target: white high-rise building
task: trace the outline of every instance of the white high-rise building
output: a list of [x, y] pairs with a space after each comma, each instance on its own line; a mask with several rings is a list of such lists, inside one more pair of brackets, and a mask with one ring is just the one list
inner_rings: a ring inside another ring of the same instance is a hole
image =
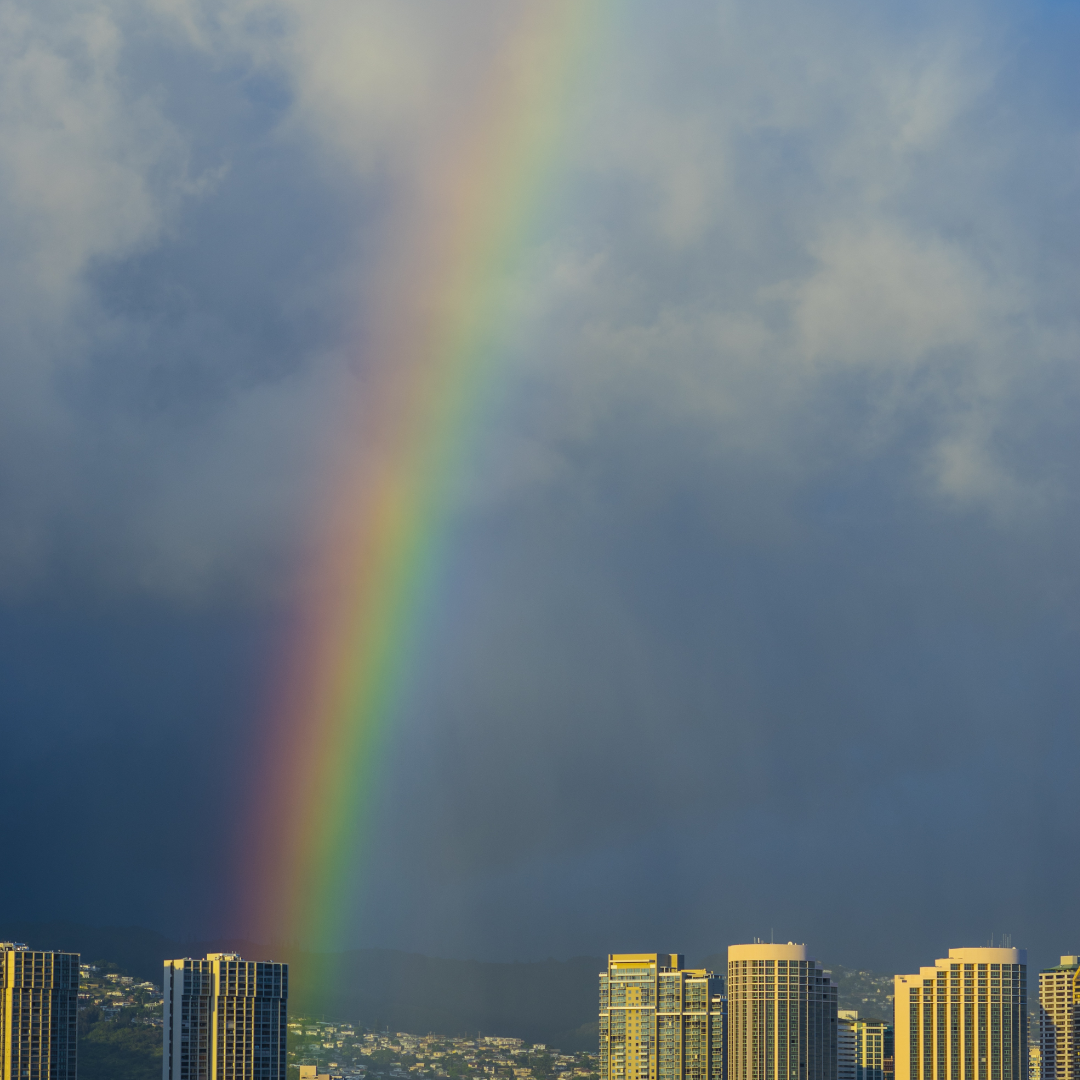
[[1026, 1080], [1028, 1063], [1026, 1000], [1026, 950], [1012, 948], [951, 948], [948, 958], [938, 959], [933, 967], [922, 967], [918, 974], [895, 976], [894, 1019], [895, 1080]]
[[163, 1080], [286, 1080], [286, 1057], [288, 966], [280, 963], [243, 961], [237, 954], [218, 953], [201, 960], [186, 958], [164, 962], [164, 1033]]
[[856, 1080], [857, 1048], [858, 1038], [856, 1028], [858, 1017], [857, 1011], [845, 1010], [838, 1010], [837, 1018], [837, 1080]]

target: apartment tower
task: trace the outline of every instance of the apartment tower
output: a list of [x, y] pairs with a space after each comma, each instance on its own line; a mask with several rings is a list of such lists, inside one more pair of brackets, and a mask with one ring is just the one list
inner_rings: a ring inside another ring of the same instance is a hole
[[893, 1026], [880, 1019], [869, 1017], [859, 1017], [856, 1011], [852, 1013], [855, 1038], [855, 1080], [892, 1080], [893, 1072]]
[[187, 958], [164, 962], [164, 1028], [163, 1080], [286, 1080], [286, 1056], [288, 965], [279, 963], [246, 961], [233, 953], [213, 953], [201, 960]]
[[858, 1018], [857, 1011], [849, 1010], [838, 1010], [837, 1017], [837, 1080], [856, 1080], [856, 1049], [857, 1041], [856, 1026]]
[[938, 959], [933, 967], [922, 967], [919, 973], [894, 977], [895, 1058], [895, 1080], [1025, 1080], [1028, 1060], [1026, 1002], [1026, 950], [1010, 948], [950, 949], [948, 959]]
[[722, 980], [704, 969], [686, 969], [682, 954], [611, 954], [606, 972], [600, 974], [600, 1065], [600, 1080], [724, 1080], [725, 1042], [725, 1001], [722, 991]]
[[752, 944], [730, 946], [728, 952], [728, 1080], [836, 1080], [838, 1071], [837, 1018], [837, 989], [817, 962], [808, 958], [805, 945]]
[[77, 1026], [79, 953], [33, 951], [20, 943], [0, 942], [0, 1080], [75, 1080], [77, 1065]]
[[1080, 992], [1077, 987], [1080, 976], [1080, 957], [1073, 955], [1061, 956], [1058, 966], [1041, 971], [1039, 978], [1039, 1014], [1040, 1080], [1080, 1080]]

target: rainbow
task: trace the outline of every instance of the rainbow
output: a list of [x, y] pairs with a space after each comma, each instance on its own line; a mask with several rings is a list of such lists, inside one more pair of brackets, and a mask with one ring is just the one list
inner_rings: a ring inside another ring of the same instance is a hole
[[365, 383], [354, 422], [328, 472], [326, 506], [315, 533], [313, 568], [276, 699], [265, 759], [257, 770], [246, 849], [244, 922], [262, 942], [293, 942], [323, 954], [341, 948], [355, 919], [355, 885], [367, 840], [368, 818], [383, 748], [421, 661], [421, 645], [449, 543], [452, 493], [470, 459], [472, 436], [509, 341], [508, 284], [535, 235], [546, 192], [555, 177], [573, 82], [605, 0], [525, 0], [468, 117], [439, 148], [438, 169], [419, 170], [439, 180], [418, 184], [384, 265], [365, 305], [372, 325], [363, 351], [377, 374]]

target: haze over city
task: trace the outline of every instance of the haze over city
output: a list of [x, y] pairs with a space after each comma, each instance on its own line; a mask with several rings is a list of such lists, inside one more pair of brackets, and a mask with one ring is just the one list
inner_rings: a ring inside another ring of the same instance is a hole
[[[1073, 771], [1080, 754], [1078, 380], [1078, 11], [1057, 3], [599, 2], [549, 69], [553, 105], [528, 114], [538, 128], [527, 224], [499, 249], [500, 295], [487, 365], [469, 388], [469, 410], [404, 660], [401, 700], [385, 724], [345, 826], [350, 900], [332, 944], [506, 962], [675, 949], [697, 963], [739, 941], [806, 942], [817, 961], [894, 974], [1009, 935], [1035, 970], [1080, 947]], [[324, 573], [328, 508], [350, 505], [340, 463], [378, 459], [379, 420], [362, 407], [395, 373], [381, 297], [402, 295], [440, 221], [436, 196], [494, 95], [536, 3], [414, 0], [13, 1], [0, 8], [0, 244], [0, 707], [5, 865], [0, 920], [142, 927], [176, 940], [260, 939], [241, 879], [254, 808], [275, 802], [261, 767], [288, 671], [307, 641], [306, 589]]]

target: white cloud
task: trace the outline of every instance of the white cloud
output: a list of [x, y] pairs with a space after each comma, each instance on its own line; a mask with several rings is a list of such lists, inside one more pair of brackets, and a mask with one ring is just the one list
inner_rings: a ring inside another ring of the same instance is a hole
[[[1037, 488], [1041, 510], [1053, 509], [1048, 490], [1030, 476], [1041, 436], [1016, 411], [1040, 407], [1019, 388], [1033, 376], [1060, 395], [1076, 395], [1075, 375], [1057, 330], [1039, 321], [1043, 268], [1021, 223], [1032, 209], [1020, 191], [1039, 176], [1031, 166], [1029, 121], [1017, 114], [1001, 81], [1005, 48], [976, 11], [919, 12], [901, 26], [833, 4], [808, 20], [789, 6], [724, 3], [716, 24], [681, 10], [626, 35], [586, 126], [576, 185], [598, 217], [564, 233], [574, 263], [603, 265], [569, 304], [560, 278], [550, 278], [549, 329], [571, 361], [574, 394], [588, 394], [585, 416], [617, 407], [624, 419], [634, 393], [648, 425], [660, 414], [712, 425], [719, 450], [755, 448], [762, 461], [817, 473], [852, 457], [906, 456], [908, 475], [930, 498], [990, 507], [1005, 518]], [[684, 467], [685, 439], [671, 439], [673, 473]], [[558, 324], [569, 315], [582, 330], [576, 339]], [[1048, 156], [1067, 144], [1052, 139], [1045, 115]], [[546, 345], [536, 353], [541, 364], [561, 348]], [[667, 453], [653, 425], [654, 453]], [[1014, 186], [1004, 191], [1000, 177], [1010, 169]]]
[[863, 229], [840, 221], [825, 229], [819, 244], [812, 251], [818, 266], [794, 288], [794, 315], [800, 353], [807, 361], [883, 367], [931, 362], [937, 351], [951, 347], [982, 345], [991, 334], [995, 311], [984, 275], [959, 246], [945, 242], [939, 236], [919, 237], [913, 229], [878, 220]]
[[168, 188], [156, 190], [154, 173], [162, 168], [183, 172], [183, 145], [177, 132], [161, 117], [148, 96], [132, 95], [117, 70], [123, 34], [106, 5], [74, 5], [64, 17], [9, 3], [0, 8], [0, 132], [0, 173], [4, 181], [3, 234], [11, 277], [48, 306], [70, 304], [81, 271], [93, 257], [121, 255], [153, 241], [163, 227]]
[[4, 253], [0, 275], [0, 332], [5, 360], [0, 371], [1, 487], [6, 505], [0, 535], [0, 581], [14, 586], [33, 576], [46, 558], [58, 506], [71, 497], [79, 448], [72, 440], [72, 417], [58, 390], [57, 376], [84, 361], [84, 348], [73, 339], [94, 334], [99, 320], [87, 304], [83, 275], [94, 259], [123, 256], [153, 242], [162, 232], [171, 200], [167, 183], [162, 187], [156, 173], [182, 170], [182, 146], [177, 134], [144, 95], [131, 96], [118, 71], [122, 33], [106, 4], [80, 4], [63, 6], [6, 3], [0, 6], [0, 240]]

